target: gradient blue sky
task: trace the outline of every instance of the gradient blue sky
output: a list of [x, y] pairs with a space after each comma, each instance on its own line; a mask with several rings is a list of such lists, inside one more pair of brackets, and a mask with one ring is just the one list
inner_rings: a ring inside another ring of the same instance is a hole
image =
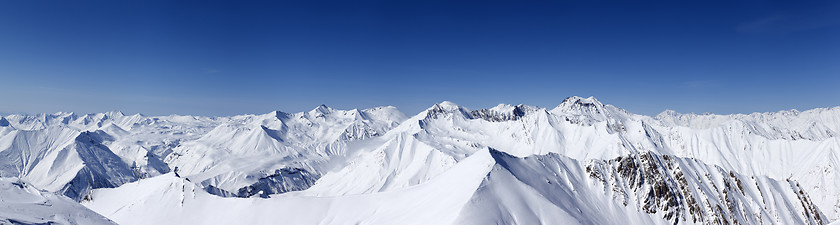
[[668, 109], [684, 112], [742, 113], [836, 106], [840, 103], [840, 1], [642, 1], [631, 4], [588, 1], [527, 2], [523, 1], [336, 1], [1, 1], [0, 6], [0, 113], [73, 111], [83, 113], [118, 110], [129, 113], [215, 115], [262, 113], [277, 110], [292, 112], [309, 110], [320, 104], [346, 109], [393, 105], [410, 115], [446, 99], [471, 108], [491, 107], [499, 103], [524, 104], [553, 107], [570, 95], [591, 96], [636, 113], [652, 115]]

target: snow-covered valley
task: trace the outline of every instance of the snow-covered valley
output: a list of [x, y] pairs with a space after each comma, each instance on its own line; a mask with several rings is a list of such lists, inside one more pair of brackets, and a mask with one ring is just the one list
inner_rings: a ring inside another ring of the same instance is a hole
[[0, 222], [18, 223], [219, 224], [778, 224], [827, 224], [840, 220], [840, 107], [733, 115], [685, 114], [669, 111], [653, 116], [638, 115], [591, 98], [569, 97], [553, 108], [503, 104], [492, 108], [473, 110], [446, 101], [409, 117], [393, 107], [341, 110], [321, 105], [308, 112], [289, 113], [281, 112], [227, 117], [126, 115], [120, 112], [81, 115], [70, 113], [0, 116], [0, 189]]

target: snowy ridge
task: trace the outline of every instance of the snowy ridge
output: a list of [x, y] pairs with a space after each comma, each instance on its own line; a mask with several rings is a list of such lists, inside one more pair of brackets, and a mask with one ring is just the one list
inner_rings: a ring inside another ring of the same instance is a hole
[[735, 124], [737, 126], [743, 126], [748, 132], [763, 136], [769, 139], [777, 139], [796, 140], [800, 139], [813, 140], [823, 140], [840, 135], [840, 107], [832, 108], [821, 108], [809, 110], [802, 112], [795, 110], [781, 111], [773, 113], [761, 113], [743, 114], [723, 115], [705, 114], [701, 115], [693, 114], [682, 114], [669, 110], [659, 114], [655, 118], [663, 123], [663, 125], [672, 126], [690, 127], [696, 129], [707, 129]]
[[747, 176], [704, 164], [696, 160], [669, 156], [664, 156], [651, 152], [616, 158], [612, 160], [591, 162], [586, 168], [591, 177], [602, 182], [605, 193], [611, 193], [612, 197], [625, 205], [633, 205], [645, 212], [661, 215], [670, 222], [688, 221], [707, 224], [765, 224], [770, 223], [793, 224], [824, 224], [828, 220], [825, 216], [795, 181], [789, 180], [782, 182], [762, 176]]
[[18, 177], [46, 190], [60, 193], [77, 200], [81, 200], [91, 188], [113, 187], [136, 180], [134, 176], [122, 160], [101, 143], [97, 136], [90, 132], [80, 132], [66, 128], [58, 127], [43, 130], [27, 131], [13, 131], [6, 134], [1, 138], [0, 149], [0, 175], [7, 177]]
[[[119, 186], [123, 183], [166, 173], [177, 167], [182, 174], [200, 178], [208, 188], [230, 184], [227, 192], [235, 193], [241, 189], [252, 185], [280, 170], [305, 170], [310, 183], [321, 175], [309, 163], [328, 167], [327, 159], [342, 155], [347, 142], [379, 136], [406, 117], [394, 107], [383, 107], [361, 110], [335, 110], [322, 105], [312, 111], [292, 114], [277, 111], [268, 114], [227, 117], [168, 116], [148, 117], [137, 114], [129, 116], [117, 111], [113, 112], [81, 115], [66, 113], [28, 115], [9, 115], [0, 132], [0, 175], [22, 178], [40, 187], [69, 196], [77, 201], [83, 199], [90, 189]], [[276, 191], [305, 189], [309, 184], [299, 187], [275, 182], [266, 189]], [[251, 163], [255, 160], [264, 162], [237, 168], [236, 163]], [[199, 146], [196, 154], [183, 154], [195, 146]], [[211, 179], [200, 176], [217, 177]]]
[[[17, 177], [54, 192], [71, 183], [78, 199], [89, 199], [84, 204], [121, 223], [215, 223], [234, 222], [233, 218], [203, 215], [210, 210], [255, 223], [269, 223], [278, 210], [289, 210], [282, 218], [302, 224], [408, 223], [427, 224], [513, 224], [556, 223], [605, 224], [624, 222], [651, 224], [737, 223], [742, 224], [825, 224], [840, 219], [840, 150], [840, 107], [797, 111], [727, 115], [679, 114], [669, 110], [655, 117], [637, 115], [591, 98], [569, 97], [553, 108], [503, 104], [487, 109], [471, 110], [451, 102], [441, 102], [409, 118], [392, 107], [340, 111], [321, 105], [310, 111], [296, 113], [272, 112], [267, 114], [226, 117], [166, 116], [159, 117], [127, 116], [117, 113], [75, 115], [71, 113], [8, 116], [9, 126], [0, 126], [0, 175]], [[61, 151], [81, 155], [71, 160], [55, 160]], [[178, 221], [166, 221], [167, 215], [185, 217]], [[399, 216], [410, 211], [433, 219], [417, 215]], [[146, 215], [162, 216], [136, 221]], [[83, 157], [90, 152], [97, 152], [96, 157]]]
[[225, 198], [209, 194], [185, 179], [168, 174], [125, 185], [114, 189], [97, 189], [92, 196], [92, 201], [83, 203], [88, 207], [109, 217], [122, 224], [180, 224], [187, 223], [210, 224], [229, 224], [234, 223], [257, 224], [275, 224], [279, 221], [292, 224], [452, 224], [457, 217], [461, 207], [468, 201], [470, 195], [477, 187], [492, 165], [492, 159], [486, 150], [464, 160], [446, 173], [436, 177], [430, 181], [407, 189], [374, 193], [362, 195], [351, 195], [332, 197], [302, 197], [278, 195], [268, 199], [256, 198]]
[[24, 115], [9, 115], [8, 119], [16, 128], [24, 130], [36, 130], [59, 125], [69, 126], [79, 130], [94, 130], [105, 126], [109, 124], [115, 124], [130, 130], [132, 125], [142, 119], [143, 115], [137, 114], [128, 116], [119, 111], [111, 111], [113, 112], [79, 115], [72, 113], [61, 112], [52, 114], [39, 114], [30, 116]]
[[[769, 224], [825, 224], [825, 218], [806, 194], [798, 194], [798, 185], [793, 182], [782, 182], [766, 178], [753, 178], [729, 172], [691, 160], [649, 154], [628, 156], [613, 160], [592, 162], [587, 166], [572, 159], [554, 154], [521, 158], [494, 150], [482, 150], [463, 160], [442, 174], [422, 183], [407, 188], [373, 192], [365, 194], [328, 197], [310, 197], [285, 194], [266, 199], [224, 198], [208, 194], [187, 180], [170, 174], [111, 189], [97, 189], [85, 205], [123, 224], [157, 223], [172, 224], [195, 222], [206, 224], [223, 224], [236, 220], [243, 220], [250, 224], [272, 224], [277, 218], [307, 224], [356, 224], [361, 223], [384, 224], [538, 224], [542, 223], [597, 224], [611, 224], [629, 222], [636, 224], [713, 223]], [[701, 173], [708, 177], [703, 179], [683, 178], [683, 173]], [[149, 215], [169, 215], [157, 219], [138, 221], [134, 219]], [[202, 209], [226, 213], [207, 213]], [[344, 208], [346, 204], [354, 204], [349, 208]], [[656, 166], [647, 163], [664, 163]], [[707, 204], [712, 208], [702, 208]]]
[[826, 219], [806, 194], [799, 194], [799, 186], [793, 182], [782, 182], [766, 178], [749, 177], [729, 172], [691, 160], [648, 153], [628, 156], [606, 161], [598, 160], [589, 163], [586, 167], [578, 161], [554, 154], [518, 158], [499, 151], [490, 150], [497, 164], [474, 195], [459, 224], [532, 224], [545, 223], [616, 224], [629, 222], [633, 224], [671, 224], [678, 223], [725, 224], [825, 224]]
[[39, 190], [27, 183], [15, 178], [0, 178], [0, 217], [0, 223], [5, 224], [77, 224], [81, 225], [88, 224], [115, 224], [114, 222], [94, 212], [66, 197]]
[[[223, 192], [240, 193], [243, 188], [261, 186], [262, 190], [246, 190], [247, 196], [260, 191], [265, 195], [285, 192], [285, 190], [305, 190], [320, 177], [321, 170], [332, 169], [335, 160], [341, 160], [345, 154], [348, 142], [379, 136], [405, 119], [404, 115], [393, 107], [383, 107], [361, 110], [337, 110], [322, 105], [308, 112], [292, 113], [275, 112], [262, 115], [233, 117], [230, 121], [221, 124], [197, 140], [182, 143], [164, 160], [173, 168], [177, 167], [180, 174], [204, 185]], [[300, 177], [300, 184], [265, 183], [271, 177], [276, 177], [277, 170], [300, 171], [307, 177]]]

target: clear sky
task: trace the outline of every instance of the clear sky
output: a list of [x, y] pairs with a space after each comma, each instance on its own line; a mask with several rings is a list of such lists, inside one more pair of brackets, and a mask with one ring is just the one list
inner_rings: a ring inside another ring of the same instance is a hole
[[840, 106], [840, 1], [636, 1], [632, 4], [597, 1], [374, 1], [53, 1], [0, 1], [0, 113], [33, 113], [67, 111], [86, 113], [115, 110], [152, 115], [178, 114], [209, 115], [307, 111], [321, 104], [343, 109], [393, 105], [410, 115], [446, 99], [470, 108], [483, 108], [505, 103], [553, 107], [569, 96], [592, 96], [635, 113], [653, 115], [670, 108], [679, 112], [743, 113]]

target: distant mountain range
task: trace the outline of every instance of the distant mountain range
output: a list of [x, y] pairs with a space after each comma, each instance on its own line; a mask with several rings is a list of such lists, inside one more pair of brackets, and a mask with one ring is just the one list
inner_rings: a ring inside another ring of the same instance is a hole
[[825, 224], [840, 220], [840, 107], [731, 115], [663, 113], [656, 116], [637, 115], [593, 98], [569, 97], [553, 108], [502, 104], [492, 108], [473, 110], [445, 101], [410, 117], [393, 107], [339, 110], [322, 105], [308, 112], [288, 113], [283, 112], [225, 117], [126, 115], [120, 112], [85, 114], [66, 113], [0, 116], [0, 167], [1, 209], [28, 207], [34, 210], [0, 210], [0, 222], [20, 223], [121, 224], [678, 224]]

